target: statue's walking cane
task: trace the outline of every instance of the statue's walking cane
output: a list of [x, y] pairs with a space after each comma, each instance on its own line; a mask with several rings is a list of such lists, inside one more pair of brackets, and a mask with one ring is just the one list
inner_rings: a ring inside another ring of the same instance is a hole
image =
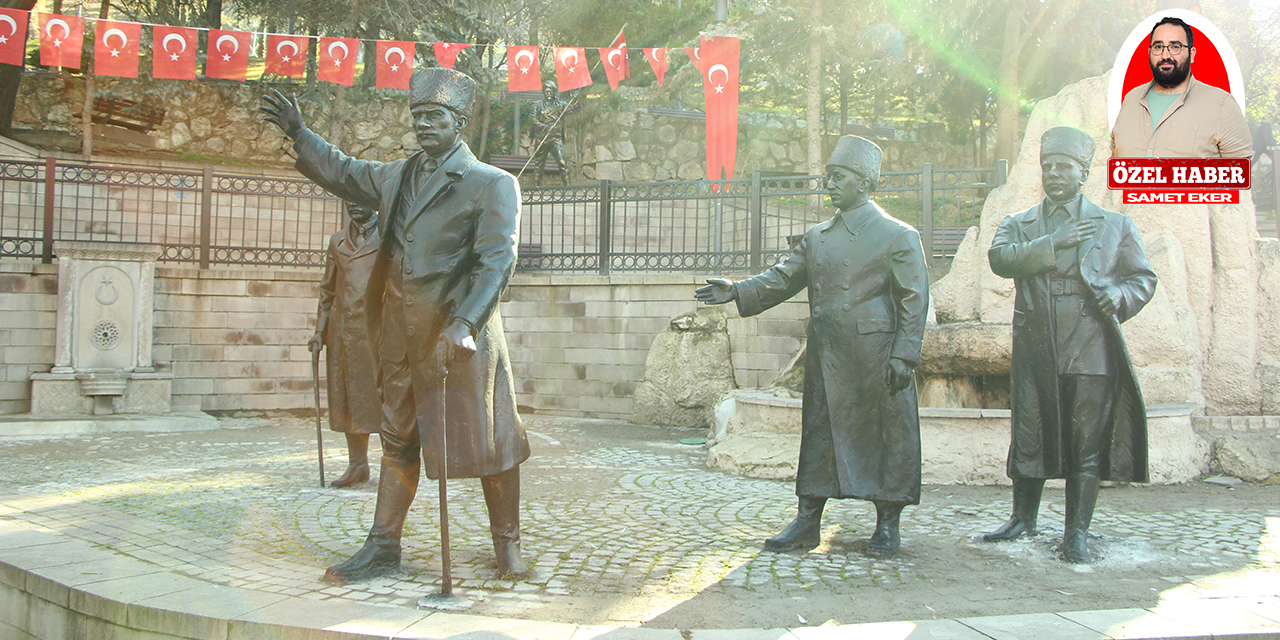
[[325, 488], [324, 469], [324, 459], [323, 438], [321, 414], [319, 380], [319, 363], [320, 353], [318, 349], [312, 352], [313, 386], [315, 403], [317, 444], [320, 486]]
[[437, 431], [437, 460], [438, 488], [440, 508], [440, 531], [442, 571], [441, 591], [437, 594], [430, 595], [419, 599], [418, 606], [423, 607], [450, 610], [461, 610], [471, 606], [472, 601], [454, 596], [452, 586], [448, 504], [447, 491], [447, 461], [446, 406], [448, 365], [446, 358], [439, 358], [440, 383], [437, 389], [438, 401], [433, 403], [434, 417], [433, 423]]

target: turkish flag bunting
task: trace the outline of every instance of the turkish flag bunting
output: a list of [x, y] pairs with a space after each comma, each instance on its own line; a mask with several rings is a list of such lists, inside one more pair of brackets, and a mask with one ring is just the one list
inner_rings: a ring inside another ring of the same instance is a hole
[[738, 120], [740, 43], [737, 37], [725, 36], [702, 39], [701, 53], [704, 66], [704, 90], [706, 114], [707, 148], [707, 176], [709, 180], [732, 179], [734, 174]]
[[535, 46], [507, 46], [508, 81], [508, 91], [512, 92], [523, 91], [541, 91], [539, 47]]
[[206, 55], [205, 75], [209, 77], [241, 81], [245, 81], [251, 40], [249, 32], [209, 29]]
[[264, 72], [294, 78], [302, 78], [305, 74], [305, 64], [310, 39], [305, 36], [301, 36], [277, 34], [268, 34]]
[[703, 72], [703, 61], [701, 55], [701, 47], [693, 48], [685, 47], [684, 50], [689, 57], [691, 62], [697, 70], [701, 73]]
[[95, 50], [95, 75], [101, 75], [136, 78], [138, 73], [139, 46], [141, 38], [141, 27], [140, 23], [99, 20], [96, 25]]
[[553, 53], [559, 92], [563, 92], [588, 86], [592, 83], [589, 70], [586, 63], [585, 48], [579, 47], [553, 47]]
[[648, 61], [656, 76], [660, 87], [663, 86], [665, 74], [668, 69], [667, 54], [667, 49], [663, 48], [645, 48], [643, 51], [645, 57]]
[[625, 68], [626, 52], [625, 48], [618, 48], [608, 47], [598, 49], [611, 89], [616, 90], [621, 80], [625, 78]]
[[610, 45], [610, 48], [620, 48], [622, 51], [622, 60], [623, 78], [630, 78], [629, 60], [627, 56], [627, 45], [625, 36], [623, 31], [621, 29], [619, 34]]
[[153, 30], [152, 61], [152, 78], [191, 80], [195, 79], [196, 71], [197, 30], [193, 28], [154, 25]]
[[437, 42], [433, 44], [434, 53], [440, 65], [448, 68], [453, 69], [458, 56], [462, 50], [471, 46], [471, 43], [449, 43]]
[[0, 8], [0, 52], [0, 63], [23, 66], [23, 57], [28, 26], [29, 12], [20, 10], [5, 8]]
[[84, 28], [84, 19], [76, 16], [50, 14], [40, 14], [40, 65], [79, 69], [81, 65], [81, 53]]
[[323, 37], [319, 40], [317, 77], [321, 80], [349, 86], [353, 85], [356, 59], [358, 53], [359, 41], [354, 38], [343, 38]]
[[414, 41], [387, 41], [379, 40], [376, 44], [377, 57], [376, 66], [376, 89], [401, 89], [408, 90], [410, 86], [410, 79], [414, 66]]

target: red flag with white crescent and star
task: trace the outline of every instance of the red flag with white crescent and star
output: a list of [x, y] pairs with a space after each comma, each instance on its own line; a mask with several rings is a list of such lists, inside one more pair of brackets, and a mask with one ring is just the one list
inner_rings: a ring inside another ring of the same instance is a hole
[[621, 80], [625, 79], [625, 48], [619, 48], [607, 47], [598, 49], [611, 89], [616, 90]]
[[448, 68], [453, 69], [456, 63], [457, 58], [461, 51], [471, 46], [471, 43], [454, 43], [434, 42], [433, 47], [434, 53], [440, 65]]
[[414, 68], [414, 41], [392, 41], [378, 40], [376, 44], [376, 89], [401, 89], [408, 90], [410, 86], [410, 78]]
[[170, 79], [193, 80], [196, 76], [197, 29], [192, 28], [155, 25], [153, 29], [152, 62], [152, 77], [158, 79]]
[[245, 82], [251, 41], [251, 37], [249, 32], [209, 29], [206, 53], [205, 76]]
[[141, 38], [141, 24], [132, 22], [121, 22], [106, 20], [99, 20], [96, 25], [95, 50], [95, 74], [100, 75], [135, 78], [138, 76], [139, 47]]
[[508, 92], [527, 91], [541, 91], [539, 47], [535, 46], [507, 46], [508, 88]]
[[268, 34], [264, 72], [294, 78], [302, 78], [305, 74], [305, 66], [309, 41], [309, 37], [283, 34]]
[[317, 77], [321, 80], [349, 86], [353, 86], [356, 58], [358, 53], [359, 41], [355, 38], [320, 37], [318, 48]]
[[705, 70], [703, 75], [706, 116], [707, 146], [707, 176], [709, 180], [731, 179], [734, 175], [738, 122], [740, 40], [732, 35], [723, 37], [703, 38], [701, 50]]
[[660, 87], [663, 86], [665, 74], [668, 69], [667, 54], [667, 49], [663, 48], [645, 48], [643, 51], [645, 57], [648, 61], [656, 76]]
[[23, 61], [29, 16], [29, 12], [15, 9], [0, 8], [0, 63], [23, 66]]
[[585, 48], [579, 47], [553, 47], [553, 54], [559, 91], [563, 92], [588, 86], [592, 83], [585, 55]]
[[52, 14], [40, 14], [40, 65], [79, 69], [81, 65], [81, 53], [84, 29], [84, 18], [75, 16]]
[[610, 48], [620, 48], [622, 52], [622, 60], [623, 78], [630, 78], [629, 60], [627, 54], [627, 45], [624, 32], [621, 29], [618, 34], [610, 45]]
[[703, 73], [703, 60], [701, 56], [701, 47], [692, 48], [690, 47], [685, 47], [684, 50], [688, 55], [693, 66], [701, 73]]

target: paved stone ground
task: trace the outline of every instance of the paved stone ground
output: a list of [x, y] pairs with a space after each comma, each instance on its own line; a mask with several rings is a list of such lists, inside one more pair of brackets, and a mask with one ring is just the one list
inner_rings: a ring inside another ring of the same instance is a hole
[[[1128, 486], [1103, 489], [1093, 529], [1102, 561], [1084, 568], [1062, 564], [1052, 553], [1061, 536], [1062, 490], [1048, 489], [1041, 513], [1042, 534], [1028, 541], [992, 545], [975, 538], [1007, 517], [1009, 489], [995, 487], [926, 486], [922, 503], [903, 515], [903, 553], [886, 561], [863, 555], [875, 518], [870, 503], [833, 500], [824, 519], [824, 545], [809, 554], [763, 553], [759, 543], [795, 516], [791, 484], [735, 477], [703, 468], [704, 450], [678, 443], [698, 431], [538, 416], [526, 420], [535, 454], [523, 467], [525, 554], [536, 574], [527, 583], [495, 580], [485, 512], [478, 480], [450, 482], [455, 590], [476, 601], [471, 613], [549, 621], [690, 629], [788, 626], [1141, 607], [1177, 600], [1280, 595], [1280, 488], [1273, 486]], [[406, 528], [404, 572], [360, 585], [333, 587], [319, 581], [324, 567], [342, 560], [359, 546], [371, 521], [377, 480], [350, 491], [318, 487], [313, 425], [303, 418], [224, 419], [216, 432], [0, 440], [0, 516], [50, 527], [70, 536], [209, 582], [321, 600], [344, 599], [408, 607], [440, 588], [436, 484], [424, 479]], [[339, 435], [327, 433], [326, 467], [335, 478], [346, 465]]]

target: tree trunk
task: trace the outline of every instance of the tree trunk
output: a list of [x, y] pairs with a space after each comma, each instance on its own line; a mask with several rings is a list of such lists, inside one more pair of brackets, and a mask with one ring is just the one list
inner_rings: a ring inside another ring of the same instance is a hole
[[807, 102], [807, 112], [806, 116], [808, 149], [808, 172], [812, 175], [823, 173], [821, 112], [821, 75], [823, 54], [821, 24], [821, 0], [813, 0], [812, 9], [812, 29], [810, 33]]
[[[92, 110], [95, 89], [95, 75], [91, 69], [84, 69], [85, 84], [84, 97], [82, 108], [82, 153], [89, 162], [93, 152], [93, 133]], [[100, 7], [99, 20], [105, 20], [109, 18], [110, 0], [103, 0]]]
[[1012, 0], [1006, 19], [1000, 64], [996, 106], [996, 158], [1008, 160], [1011, 164], [1015, 159], [1019, 128], [1019, 61], [1023, 4], [1022, 0]]
[[[0, 65], [0, 135], [10, 135], [12, 127], [12, 120], [21, 78], [22, 67], [11, 65]], [[0, 0], [1, 7], [25, 10], [31, 10], [36, 4], [35, 0]]]

